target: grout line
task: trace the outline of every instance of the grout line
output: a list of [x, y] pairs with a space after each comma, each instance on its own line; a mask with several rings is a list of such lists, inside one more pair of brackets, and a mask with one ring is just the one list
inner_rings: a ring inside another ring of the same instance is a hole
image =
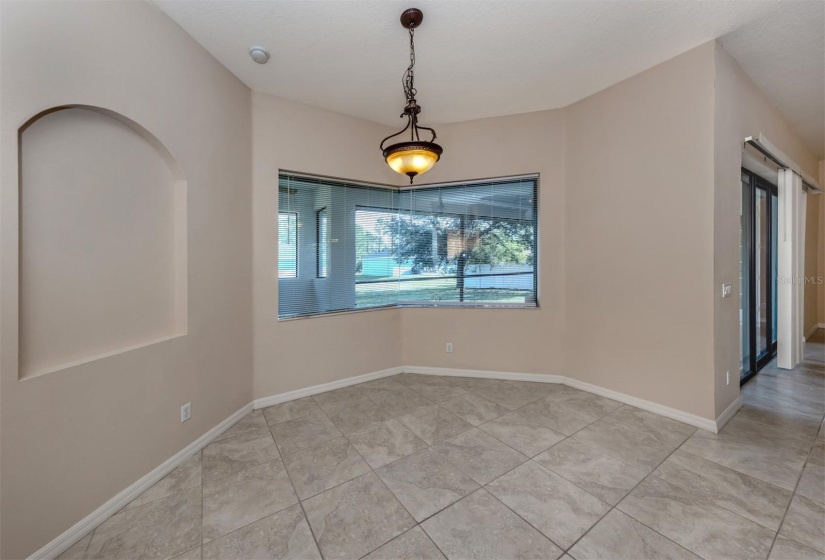
[[[368, 474], [372, 474], [384, 487], [388, 491], [414, 522], [414, 525], [405, 531], [393, 537], [384, 543], [371, 550], [366, 552], [361, 558], [368, 555], [382, 546], [395, 539], [416, 527], [420, 525], [415, 518], [392, 491], [389, 489], [373, 467], [369, 463], [352, 443], [347, 436], [347, 434], [342, 434], [342, 435], [348, 443], [365, 464], [370, 471], [359, 476], [344, 482], [331, 488], [318, 493], [313, 496], [306, 498], [309, 499], [315, 496], [322, 494], [334, 488], [341, 486]], [[321, 549], [316, 537], [315, 536], [303, 505], [303, 500], [299, 497], [299, 502], [304, 512], [304, 515], [308, 525], [310, 526], [311, 533], [313, 534], [313, 537], [316, 541], [316, 546], [323, 557], [323, 552], [321, 552]], [[360, 393], [369, 400], [381, 408], [381, 410], [385, 410], [371, 399], [369, 397], [359, 390]], [[364, 428], [365, 430], [378, 422], [375, 422]], [[326, 412], [322, 410], [322, 411], [326, 416]], [[357, 389], [357, 385], [353, 386]], [[412, 454], [405, 456], [406, 457], [412, 455]], [[420, 450], [424, 452], [424, 449]], [[382, 467], [386, 466], [386, 465], [382, 465]], [[395, 462], [393, 461], [388, 464]], [[403, 423], [400, 424], [403, 426]], [[386, 422], [386, 420], [382, 422]], [[429, 445], [427, 448], [429, 449]], [[293, 486], [294, 489], [294, 483]], [[297, 496], [297, 490], [296, 493]]]
[[[615, 504], [611, 506], [610, 510], [604, 514], [600, 520], [607, 516], [611, 511], [616, 510], [643, 525], [669, 541], [686, 550], [692, 554], [698, 555], [662, 533], [651, 527], [629, 514], [617, 508], [632, 492], [653, 475], [653, 473], [679, 449], [681, 448], [681, 444], [674, 449], [661, 461], [640, 481], [624, 495], [624, 497]], [[599, 522], [595, 523], [572, 544], [565, 552], [569, 551], [589, 533]]]
[[86, 558], [86, 556], [91, 545], [91, 543], [94, 538], [94, 534], [96, 531], [97, 527], [96, 527], [90, 531], [89, 535], [91, 535], [89, 541], [84, 549], [82, 554], [81, 555], [81, 559]]
[[773, 550], [784, 524], [786, 518], [794, 499], [798, 495], [797, 491], [805, 470], [812, 454], [816, 439], [822, 431], [822, 426], [818, 429], [817, 435], [814, 439], [814, 443], [812, 444], [796, 482], [793, 492], [783, 515], [768, 552], [768, 558]]
[[[381, 421], [374, 422], [351, 434], [346, 434], [340, 433], [340, 430], [330, 418], [328, 413], [319, 406], [313, 395], [309, 396], [329, 422], [339, 431], [340, 435], [334, 437], [324, 441], [299, 450], [289, 454], [290, 455], [306, 451], [343, 436], [349, 445], [366, 465], [369, 470], [363, 474], [307, 497], [306, 499], [301, 499], [296, 489], [283, 459], [285, 455], [281, 451], [271, 431], [272, 426], [279, 424], [284, 422], [278, 422], [274, 424], [270, 424], [262, 413], [266, 423], [267, 430], [279, 454], [277, 458], [254, 464], [250, 466], [214, 479], [207, 481], [203, 480], [204, 459], [203, 454], [203, 450], [200, 451], [201, 455], [201, 518], [201, 537], [199, 545], [202, 556], [204, 543], [203, 538], [204, 516], [204, 502], [203, 498], [204, 492], [204, 486], [208, 483], [214, 482], [235, 474], [248, 470], [257, 466], [263, 465], [278, 460], [281, 462], [290, 484], [301, 507], [305, 521], [310, 528], [311, 533], [320, 553], [322, 554], [320, 546], [310, 523], [309, 522], [303, 502], [338, 487], [348, 483], [367, 474], [371, 473], [375, 475], [381, 483], [384, 488], [389, 491], [394, 498], [401, 506], [415, 523], [412, 527], [388, 540], [377, 547], [373, 550], [366, 553], [369, 554], [388, 543], [412, 530], [416, 527], [420, 527], [423, 532], [434, 546], [443, 553], [443, 552], [423, 528], [420, 524], [426, 521], [470, 496], [475, 493], [481, 488], [489, 495], [522, 520], [537, 531], [560, 549], [569, 554], [569, 550], [573, 548], [580, 541], [613, 510], [616, 509], [621, 513], [630, 517], [635, 521], [655, 532], [657, 534], [683, 549], [689, 550], [658, 531], [619, 509], [618, 506], [643, 483], [652, 477], [664, 480], [654, 475], [655, 471], [677, 451], [681, 450], [687, 453], [691, 453], [682, 449], [685, 443], [695, 434], [697, 430], [689, 435], [679, 444], [661, 461], [652, 469], [635, 485], [614, 505], [605, 502], [596, 496], [593, 496], [609, 506], [608, 510], [577, 539], [566, 549], [560, 546], [516, 512], [486, 488], [488, 485], [506, 475], [525, 464], [527, 462], [532, 461], [540, 467], [546, 469], [585, 492], [592, 496], [593, 494], [582, 488], [574, 482], [568, 480], [563, 476], [552, 469], [544, 466], [535, 461], [535, 457], [544, 453], [548, 450], [571, 438], [581, 431], [591, 426], [595, 423], [607, 417], [625, 406], [632, 406], [630, 405], [621, 405], [607, 413], [602, 415], [569, 435], [565, 435], [565, 437], [547, 448], [532, 456], [529, 456], [514, 449], [514, 450], [523, 456], [528, 457], [526, 461], [520, 463], [514, 467], [499, 475], [494, 480], [483, 485], [464, 496], [430, 515], [419, 522], [415, 518], [386, 484], [373, 467], [369, 463], [352, 443], [348, 436], [368, 429], [373, 425], [391, 420], [397, 421], [406, 429], [419, 439], [421, 439], [402, 422], [400, 421], [400, 417], [395, 416], [379, 403], [371, 398], [358, 388], [358, 385], [351, 386], [353, 387], [363, 396], [380, 408], [381, 410], [390, 414], [391, 418]], [[444, 441], [454, 438], [475, 428], [479, 428], [483, 425], [489, 423], [509, 414], [514, 413], [528, 406], [549, 398], [548, 396], [544, 396], [524, 404], [516, 409], [510, 410], [502, 405], [473, 390], [470, 390], [450, 384], [453, 387], [457, 387], [465, 391], [465, 393], [438, 403], [432, 404], [454, 414], [442, 405], [447, 402], [470, 395], [473, 395], [485, 399], [498, 406], [507, 409], [507, 412], [492, 419], [475, 426], [468, 424], [470, 428], [446, 438]], [[806, 467], [809, 463], [813, 449], [819, 436], [823, 430], [821, 422], [816, 435], [812, 440], [806, 459], [798, 476], [794, 489], [791, 493], [791, 498], [780, 521], [778, 528], [775, 532], [768, 554], [769, 556], [774, 547], [784, 523], [785, 518], [795, 497], [799, 495], [797, 491]], [[292, 504], [277, 511], [235, 529], [217, 538], [221, 538], [262, 520], [282, 512], [296, 504]], [[399, 458], [379, 467], [379, 469], [411, 456], [428, 450], [437, 453], [431, 444], [427, 444], [426, 447], [414, 452]], [[755, 479], [778, 488], [781, 488], [770, 482], [761, 480], [760, 478], [739, 471], [715, 461], [711, 461], [735, 472]], [[607, 419], [608, 422], [621, 425], [632, 429], [636, 432], [651, 436], [655, 438], [653, 434], [621, 422], [617, 422]], [[564, 411], [575, 412], [580, 412], [575, 408], [566, 406], [563, 402], [550, 401], [551, 404], [556, 406]], [[765, 527], [747, 518], [722, 506], [716, 504], [712, 500], [708, 500], [717, 507], [740, 517], [750, 522], [763, 527]], [[140, 505], [148, 505], [162, 499], [171, 497], [185, 491], [191, 490], [194, 486], [182, 489], [174, 493]], [[583, 442], [582, 443], [609, 457], [627, 462], [623, 459], [618, 458], [609, 453], [605, 453], [602, 449]], [[84, 552], [84, 557], [88, 554], [88, 550], [94, 537], [97, 527], [96, 527], [89, 532], [91, 536]], [[513, 449], [510, 445], [496, 437], [482, 430], [479, 431], [489, 436], [504, 445], [509, 449]], [[427, 397], [408, 387], [402, 383], [394, 381], [399, 385], [405, 389], [412, 391], [417, 395], [426, 399]], [[475, 480], [465, 472], [457, 465], [453, 464], [449, 459], [438, 453], [443, 457], [454, 467], [463, 473], [475, 482]], [[753, 421], [757, 424], [773, 428], [782, 431], [786, 431], [773, 425]], [[283, 421], [285, 422], [301, 418], [318, 411], [313, 412]], [[239, 434], [219, 441], [234, 439], [242, 436], [244, 434]], [[674, 486], [690, 493], [690, 491], [680, 487], [679, 485], [674, 484]], [[543, 426], [555, 432], [558, 431], [548, 426]], [[443, 441], [439, 441], [434, 444], [437, 445], [443, 443]], [[695, 454], [691, 454], [707, 460], [710, 460]], [[449, 384], [448, 380], [438, 377]], [[779, 381], [786, 381], [780, 378], [775, 378]], [[386, 378], [392, 380], [393, 375]], [[787, 491], [786, 487], [781, 489]], [[209, 542], [216, 540], [212, 538]], [[195, 549], [193, 548], [183, 552]], [[410, 413], [415, 413], [415, 410]], [[673, 484], [667, 481], [668, 484]], [[564, 435], [559, 432], [560, 435]]]
[[295, 487], [288, 470], [284, 463], [284, 469], [286, 472], [289, 481], [298, 500], [298, 504], [301, 508], [304, 519], [306, 523], [310, 530], [310, 533], [316, 545], [319, 554], [323, 559], [323, 553], [321, 550], [321, 548], [308, 517], [303, 502], [300, 497], [296, 488]]
[[200, 547], [200, 558], [202, 559], [203, 555], [204, 535], [204, 519], [205, 515], [204, 508], [204, 489], [205, 485], [204, 474], [204, 463], [203, 448], [199, 452], [201, 456], [200, 458], [201, 464], [201, 482], [200, 486], [201, 494], [201, 515], [199, 547]]

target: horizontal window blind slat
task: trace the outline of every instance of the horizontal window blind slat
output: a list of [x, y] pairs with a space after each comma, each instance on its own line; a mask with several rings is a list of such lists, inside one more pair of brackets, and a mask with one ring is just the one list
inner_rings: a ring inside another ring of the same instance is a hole
[[537, 306], [537, 176], [427, 186], [409, 190], [282, 172], [279, 177], [278, 269], [279, 319], [344, 311], [404, 305], [520, 307]]

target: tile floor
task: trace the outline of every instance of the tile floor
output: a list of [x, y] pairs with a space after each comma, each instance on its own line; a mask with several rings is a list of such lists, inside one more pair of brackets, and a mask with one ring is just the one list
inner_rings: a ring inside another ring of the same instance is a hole
[[802, 366], [789, 372], [768, 367], [742, 389], [744, 407], [720, 434], [714, 434], [604, 398], [560, 385], [402, 374], [254, 411], [184, 464], [68, 550], [61, 558], [106, 558], [249, 559], [253, 558], [398, 559], [454, 558], [527, 559], [645, 559], [650, 558], [769, 559], [825, 558], [825, 343], [808, 343]]

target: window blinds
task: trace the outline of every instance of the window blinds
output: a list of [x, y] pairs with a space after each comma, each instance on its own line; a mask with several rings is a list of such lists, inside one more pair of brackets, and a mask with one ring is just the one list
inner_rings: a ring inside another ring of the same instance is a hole
[[399, 189], [282, 172], [279, 178], [278, 277], [279, 319], [390, 306], [456, 306], [535, 307], [537, 303], [537, 176], [533, 176]]

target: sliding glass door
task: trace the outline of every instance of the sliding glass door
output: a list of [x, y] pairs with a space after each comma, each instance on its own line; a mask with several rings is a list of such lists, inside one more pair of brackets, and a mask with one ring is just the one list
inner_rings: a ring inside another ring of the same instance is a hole
[[742, 169], [742, 202], [740, 216], [741, 223], [740, 322], [741, 355], [740, 364], [740, 382], [744, 383], [776, 355], [776, 319], [777, 191], [776, 186], [763, 178]]

